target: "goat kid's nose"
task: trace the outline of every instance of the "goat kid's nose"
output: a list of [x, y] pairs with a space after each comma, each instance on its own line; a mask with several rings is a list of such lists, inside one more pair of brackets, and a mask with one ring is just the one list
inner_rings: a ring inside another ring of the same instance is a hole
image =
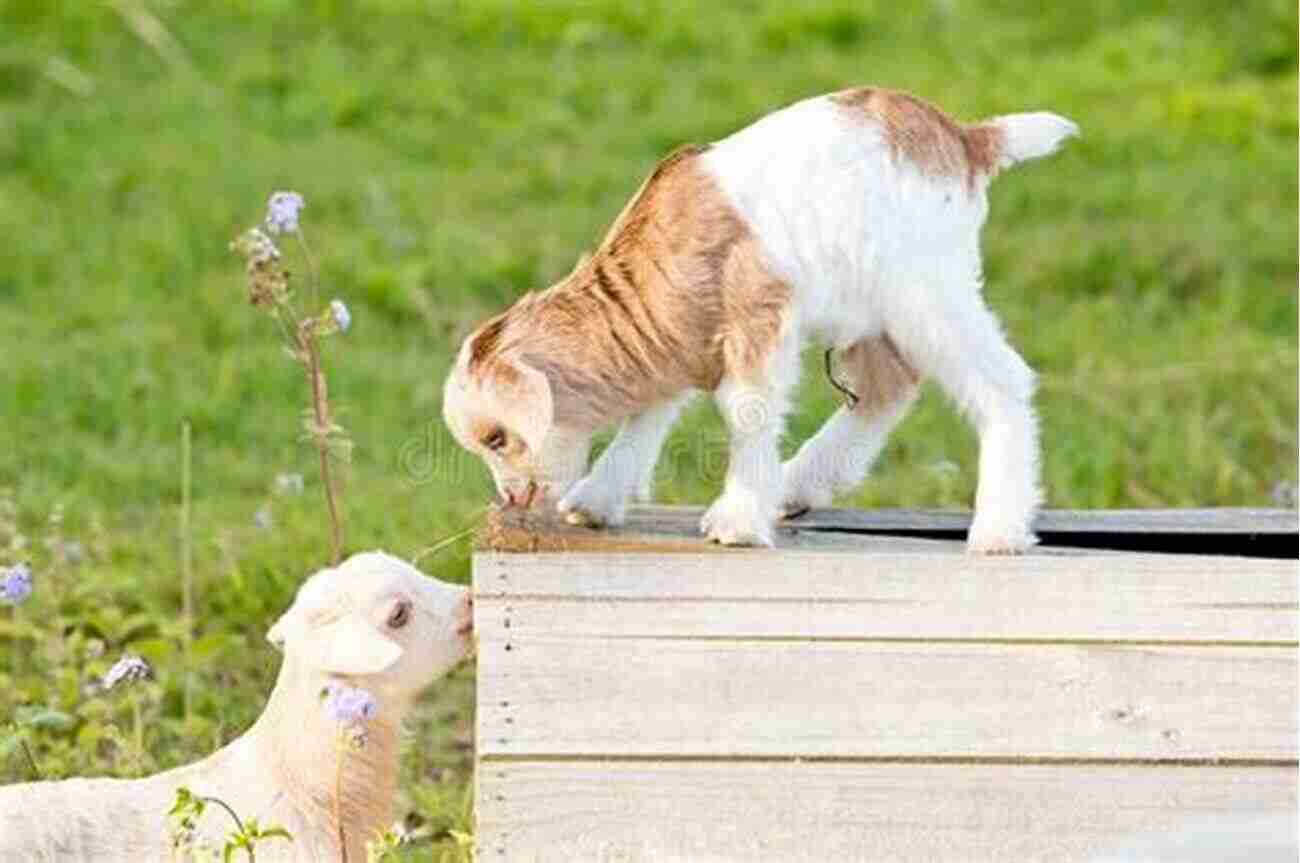
[[504, 487], [499, 490], [505, 508], [519, 507], [525, 510], [531, 510], [535, 504], [541, 504], [545, 501], [547, 493], [547, 486], [539, 483], [535, 480], [530, 480], [522, 487]]

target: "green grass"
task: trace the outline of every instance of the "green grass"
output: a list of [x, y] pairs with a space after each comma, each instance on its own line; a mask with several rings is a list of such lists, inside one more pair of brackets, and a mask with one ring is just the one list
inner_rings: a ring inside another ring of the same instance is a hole
[[[303, 396], [300, 370], [282, 356], [268, 319], [245, 304], [240, 269], [225, 244], [258, 217], [269, 191], [292, 187], [308, 197], [305, 225], [321, 259], [327, 291], [353, 307], [354, 331], [329, 345], [330, 390], [358, 447], [344, 491], [349, 546], [412, 554], [459, 526], [490, 494], [485, 472], [455, 449], [439, 421], [440, 385], [459, 339], [490, 311], [568, 271], [664, 152], [682, 142], [712, 140], [793, 99], [861, 82], [910, 88], [963, 117], [1048, 108], [1078, 120], [1085, 135], [1060, 155], [997, 180], [985, 239], [989, 297], [1015, 343], [1040, 373], [1046, 485], [1056, 507], [1268, 505], [1274, 484], [1297, 480], [1296, 4], [1261, 0], [1226, 11], [1209, 0], [1064, 2], [1026, 13], [1006, 0], [920, 3], [905, 14], [886, 2], [436, 2], [121, 2], [116, 9], [144, 8], [172, 37], [161, 41], [110, 5], [70, 0], [6, 0], [0, 17], [0, 488], [8, 488], [28, 549], [0, 549], [0, 559], [34, 558], [40, 594], [0, 631], [0, 720], [21, 704], [51, 704], [77, 718], [72, 728], [38, 731], [34, 750], [52, 774], [143, 771], [184, 761], [238, 732], [255, 716], [276, 664], [260, 635], [329, 546], [310, 449], [296, 442]], [[968, 506], [976, 479], [974, 437], [937, 392], [929, 389], [852, 505]], [[462, 803], [471, 763], [463, 742], [472, 726], [472, 673], [464, 670], [423, 705], [405, 765], [407, 796], [441, 827], [465, 826]], [[194, 422], [194, 523], [199, 650], [194, 720], [182, 723], [177, 518], [181, 421]], [[661, 471], [660, 498], [704, 504], [718, 489], [725, 460], [719, 421], [702, 401], [675, 432]], [[81, 695], [81, 680], [127, 648], [148, 652], [161, 666], [142, 754], [110, 739], [129, 712]], [[800, 410], [790, 423], [789, 446], [807, 437], [834, 406], [833, 393], [810, 362]], [[57, 565], [44, 544], [56, 504], [64, 514], [58, 532], [86, 548], [83, 562]], [[430, 572], [456, 581], [468, 578], [467, 552], [459, 547], [424, 562]], [[273, 496], [273, 476], [288, 470], [308, 477], [303, 496]], [[276, 526], [259, 530], [252, 517], [270, 499]], [[17, 759], [0, 764], [0, 782], [25, 775]]]

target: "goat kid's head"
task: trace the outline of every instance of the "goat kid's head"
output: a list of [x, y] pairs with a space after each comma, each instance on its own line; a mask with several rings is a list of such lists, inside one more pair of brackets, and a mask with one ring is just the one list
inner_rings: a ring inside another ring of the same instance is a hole
[[338, 566], [317, 572], [301, 586], [293, 603], [267, 633], [268, 640], [299, 665], [327, 675], [362, 679], [366, 688], [401, 698], [414, 697], [419, 691], [452, 668], [468, 654], [471, 645], [472, 607], [468, 589], [426, 576], [406, 562], [380, 551], [355, 554]]
[[456, 440], [468, 451], [480, 457], [488, 467], [501, 496], [507, 504], [528, 505], [559, 497], [586, 472], [592, 429], [570, 427], [557, 419], [552, 385], [544, 373], [513, 352], [503, 353], [487, 343], [503, 325], [500, 318], [491, 321], [467, 339], [444, 387], [443, 417]]

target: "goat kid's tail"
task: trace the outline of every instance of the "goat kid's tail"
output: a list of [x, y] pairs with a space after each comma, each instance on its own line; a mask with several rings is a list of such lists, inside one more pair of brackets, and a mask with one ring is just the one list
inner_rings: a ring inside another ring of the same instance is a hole
[[986, 120], [973, 127], [990, 135], [996, 142], [996, 158], [992, 166], [995, 173], [1024, 161], [1046, 157], [1056, 152], [1066, 139], [1079, 135], [1079, 127], [1069, 119], [1050, 112], [1034, 112], [1007, 115]]

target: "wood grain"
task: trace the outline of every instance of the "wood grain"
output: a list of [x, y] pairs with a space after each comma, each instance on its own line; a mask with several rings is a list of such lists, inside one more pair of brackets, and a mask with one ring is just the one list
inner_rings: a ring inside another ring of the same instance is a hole
[[1294, 648], [1137, 647], [1106, 645], [899, 644], [868, 642], [790, 642], [633, 638], [592, 638], [580, 635], [512, 636], [503, 626], [498, 635], [479, 638], [479, 755], [613, 756], [1050, 757], [1193, 760], [1295, 759], [1297, 731], [1296, 652]]
[[755, 763], [523, 763], [486, 763], [479, 773], [479, 861], [619, 861], [623, 863], [850, 863], [856, 861], [956, 861], [960, 863], [1109, 860], [1108, 851], [1193, 828], [1213, 836], [1216, 828], [1236, 831], [1231, 851], [1242, 851], [1244, 829], [1263, 834], [1275, 855], [1257, 849], [1251, 863], [1295, 860], [1296, 770], [1284, 768], [1209, 768], [1108, 766], [945, 766], [901, 764]]
[[[548, 510], [492, 509], [477, 542], [480, 550], [512, 552], [584, 552], [733, 553], [702, 539], [697, 528], [703, 511], [700, 507], [641, 505], [630, 507], [626, 524], [617, 528], [593, 529], [568, 525]], [[1069, 553], [1071, 540], [1093, 547], [1107, 536], [1166, 536], [1203, 547], [1215, 537], [1238, 541], [1254, 538], [1294, 539], [1299, 529], [1295, 510], [1243, 509], [1173, 509], [1169, 510], [1049, 510], [1041, 512], [1034, 527], [1057, 544], [1032, 550], [1031, 555]], [[931, 551], [941, 547], [954, 554], [964, 552], [963, 541], [972, 516], [968, 512], [882, 509], [878, 510], [824, 509], [779, 524], [775, 532], [777, 548], [874, 551], [892, 532], [895, 543], [929, 541]], [[932, 545], [946, 540], [947, 546]]]
[[[698, 528], [701, 509], [648, 507], [630, 518], [629, 523], [623, 527], [594, 529], [567, 524], [550, 512], [492, 509], [476, 539], [476, 546], [481, 552], [546, 554], [581, 553], [708, 554], [722, 556], [751, 553], [749, 549], [727, 548], [708, 541], [700, 535]], [[964, 553], [964, 543], [958, 541], [869, 535], [834, 531], [806, 530], [791, 526], [779, 525], [774, 532], [776, 548], [780, 550], [817, 550], [859, 553], [923, 551], [956, 555]]]
[[[1055, 533], [1100, 533], [1209, 534], [1296, 534], [1300, 526], [1300, 516], [1293, 509], [1203, 508], [1146, 510], [1120, 509], [1098, 510], [1042, 510], [1033, 526], [1036, 531]], [[813, 510], [790, 524], [807, 528], [886, 531], [894, 530], [937, 531], [963, 533], [969, 528], [972, 513], [960, 511], [881, 509], [868, 510], [846, 509]], [[654, 506], [655, 513], [646, 516], [656, 519], [664, 518]], [[689, 520], [690, 514], [682, 513], [679, 517]]]
[[[478, 640], [478, 838], [482, 860], [690, 861], [1064, 860], [1167, 859], [1104, 856], [1140, 834], [1154, 839], [1194, 824], [1241, 852], [1264, 823], [1273, 846], [1248, 848], [1251, 862], [1296, 859], [1294, 820], [1251, 820], [1258, 813], [1293, 812], [1296, 804], [1298, 591], [1295, 560], [1041, 547], [1022, 557], [972, 558], [956, 539], [969, 523], [965, 513], [824, 511], [779, 529], [777, 551], [720, 549], [697, 538], [698, 509], [643, 506], [621, 530], [593, 531], [513, 513], [494, 519], [473, 563]], [[1110, 530], [1175, 537], [1174, 550], [1220, 551], [1213, 536], [1296, 536], [1294, 512], [1217, 511], [1045, 513], [1038, 529], [1105, 535]], [[1184, 831], [1183, 846], [1215, 849]], [[1211, 537], [1197, 546], [1177, 537]]]
[[669, 564], [653, 556], [632, 554], [509, 555], [478, 554], [473, 564], [480, 637], [491, 638], [502, 620], [494, 608], [512, 608], [515, 629], [540, 634], [569, 632], [597, 636], [885, 638], [1268, 642], [1296, 644], [1299, 595], [1294, 562], [1257, 560], [1226, 567], [1222, 558], [1148, 555], [1090, 555], [987, 558], [938, 552], [882, 553], [867, 557], [834, 553], [745, 552], [727, 556], [675, 554]]

